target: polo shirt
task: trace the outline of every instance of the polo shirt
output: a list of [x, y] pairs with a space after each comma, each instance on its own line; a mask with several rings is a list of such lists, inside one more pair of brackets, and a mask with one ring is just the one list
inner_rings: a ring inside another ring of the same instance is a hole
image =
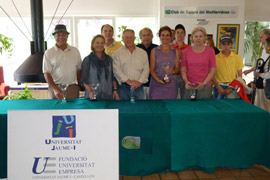
[[183, 43], [181, 47], [178, 46], [177, 42], [175, 42], [175, 43], [171, 45], [171, 46], [175, 48], [180, 52], [181, 52], [185, 49], [189, 47], [190, 47], [190, 45]]
[[56, 85], [57, 84], [76, 84], [77, 82], [77, 71], [81, 69], [82, 60], [79, 52], [78, 49], [69, 45], [67, 47], [65, 50], [63, 50], [59, 48], [55, 45], [55, 46], [47, 50], [44, 55], [43, 60], [43, 73], [50, 73]]
[[115, 51], [119, 49], [119, 48], [123, 46], [120, 42], [114, 41], [111, 45], [107, 46], [105, 44], [105, 53], [108, 55], [112, 56]]
[[244, 67], [242, 59], [239, 55], [234, 53], [235, 52], [231, 52], [229, 56], [227, 58], [221, 51], [220, 53], [216, 55], [216, 73], [215, 78], [217, 82], [224, 82], [222, 83], [228, 82], [232, 82], [237, 76], [237, 71], [242, 69]]

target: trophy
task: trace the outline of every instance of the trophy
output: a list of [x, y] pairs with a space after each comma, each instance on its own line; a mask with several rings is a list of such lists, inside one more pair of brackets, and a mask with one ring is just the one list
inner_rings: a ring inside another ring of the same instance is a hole
[[170, 64], [171, 63], [164, 63], [163, 62], [162, 67], [164, 71], [164, 75], [163, 80], [165, 83], [170, 83], [171, 81], [168, 75], [169, 75], [168, 70], [169, 72]]
[[96, 84], [91, 84], [90, 86], [93, 93], [93, 98], [90, 100], [94, 101], [98, 100], [97, 99], [96, 95], [97, 97], [97, 93], [99, 85], [98, 83]]
[[[191, 93], [190, 100], [192, 101], [196, 101], [197, 90], [195, 89], [191, 89]], [[196, 88], [197, 84], [198, 83], [192, 83], [192, 87], [195, 88]]]
[[196, 89], [191, 89], [191, 93], [190, 100], [192, 101], [196, 101]]
[[134, 94], [135, 88], [134, 87], [130, 87], [130, 103], [135, 103], [135, 98]]
[[59, 84], [58, 86], [62, 92], [64, 97], [63, 96], [63, 100], [61, 101], [66, 102], [66, 91], [69, 85], [67, 84]]

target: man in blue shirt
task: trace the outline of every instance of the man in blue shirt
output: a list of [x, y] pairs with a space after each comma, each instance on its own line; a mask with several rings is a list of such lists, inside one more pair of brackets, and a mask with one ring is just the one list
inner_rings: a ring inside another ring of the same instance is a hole
[[[136, 46], [141, 48], [147, 52], [149, 64], [150, 64], [150, 56], [152, 49], [158, 46], [158, 45], [152, 43], [153, 35], [153, 34], [150, 28], [148, 28], [146, 27], [141, 30], [140, 29], [139, 35], [142, 43]], [[144, 87], [144, 97], [145, 99], [149, 99], [149, 85], [151, 76], [149, 73], [148, 82], [143, 85]]]

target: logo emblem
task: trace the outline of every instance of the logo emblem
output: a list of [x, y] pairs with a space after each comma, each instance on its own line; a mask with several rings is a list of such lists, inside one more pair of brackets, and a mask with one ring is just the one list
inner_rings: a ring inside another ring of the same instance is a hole
[[62, 116], [53, 116], [52, 118], [53, 122], [52, 135], [53, 138], [66, 137], [72, 138], [76, 137], [76, 116], [74, 115], [64, 115]]
[[[34, 157], [34, 162], [33, 166], [32, 171], [34, 174], [40, 174], [44, 173], [53, 174], [57, 172], [54, 170], [46, 170], [47, 167], [52, 167], [56, 166], [56, 163], [54, 161], [57, 159], [54, 157], [43, 157], [45, 158], [38, 157]], [[53, 162], [49, 163], [48, 162], [49, 160]], [[42, 161], [42, 162], [39, 163], [39, 161]], [[39, 170], [39, 171], [37, 170], [38, 168]], [[43, 158], [43, 161], [42, 160]], [[38, 167], [39, 166], [41, 167]]]
[[165, 10], [165, 14], [171, 14], [171, 10]]
[[140, 145], [141, 139], [140, 137], [132, 136], [127, 136], [123, 138], [122, 141], [122, 146], [127, 149], [140, 149]]

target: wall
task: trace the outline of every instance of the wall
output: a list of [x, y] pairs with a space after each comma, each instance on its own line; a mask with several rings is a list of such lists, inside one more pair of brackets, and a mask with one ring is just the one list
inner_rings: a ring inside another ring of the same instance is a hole
[[206, 20], [210, 22], [208, 24], [203, 26], [206, 30], [208, 34], [213, 34], [213, 38], [215, 41], [216, 37], [217, 29], [217, 24], [240, 24], [239, 50], [239, 52], [238, 50], [239, 55], [243, 56], [243, 51], [244, 19], [245, 21], [244, 13], [244, 9], [245, 5], [245, 1], [243, 0], [228, 0], [224, 1], [218, 0], [203, 0], [205, 1], [197, 0], [160, 0], [159, 9], [160, 26], [167, 25], [171, 27], [172, 28], [174, 28], [176, 24], [180, 23], [184, 25], [188, 34], [190, 34], [193, 28], [197, 26], [196, 22], [198, 18], [185, 18], [181, 19], [175, 18], [165, 18], [163, 14], [164, 8], [164, 6], [182, 6], [187, 7], [208, 6], [239, 6], [238, 11], [239, 9], [238, 14], [239, 13], [237, 18], [206, 18]]
[[[219, 0], [149, 0], [114, 0], [110, 1], [100, 0], [74, 0], [73, 4], [67, 12], [67, 15], [80, 15], [84, 16], [89, 15], [99, 16], [97, 15], [116, 16], [152, 16], [157, 17], [159, 25], [167, 25], [174, 27], [177, 23], [181, 23], [185, 25], [187, 29], [187, 32], [191, 32], [192, 28], [196, 26], [196, 18], [187, 18], [179, 20], [172, 18], [167, 18], [159, 17], [161, 11], [163, 11], [163, 6], [167, 5], [178, 6], [239, 6], [239, 17], [237, 18], [220, 19], [212, 18], [208, 18], [209, 22], [205, 27], [208, 33], [213, 34], [216, 38], [216, 30], [217, 24], [240, 24], [241, 32], [240, 30], [239, 53], [242, 57], [243, 53], [244, 20], [257, 21], [270, 21], [270, 13], [268, 4], [270, 0], [225, 0], [227, 1]], [[30, 16], [30, 0], [14, 0], [22, 16]], [[58, 3], [56, 0], [43, 0], [44, 11], [44, 15], [51, 15], [53, 14]], [[18, 16], [14, 7], [11, 1], [4, 0], [0, 0], [0, 5], [8, 12], [10, 16]], [[63, 0], [59, 8], [58, 13], [61, 16], [71, 1]], [[2, 16], [6, 17], [2, 10], [0, 10], [0, 17]]]
[[[67, 14], [72, 15], [105, 15], [103, 14], [110, 15], [133, 16], [138, 16], [153, 15], [157, 14], [158, 4], [158, 0], [110, 0], [112, 1], [104, 0], [74, 0], [70, 8], [67, 12]], [[30, 0], [14, 0], [17, 7], [23, 16], [30, 16]], [[43, 0], [44, 14], [48, 15], [52, 15], [56, 8], [59, 1], [57, 0]], [[12, 16], [17, 16], [16, 11], [11, 1], [5, 0], [0, 0], [0, 5]], [[59, 15], [62, 15], [68, 6], [71, 0], [62, 0], [58, 11]], [[5, 14], [0, 9], [0, 16], [5, 16]]]
[[246, 4], [245, 9], [245, 20], [250, 21], [270, 21], [270, 11], [269, 0], [246, 0], [245, 3]]

